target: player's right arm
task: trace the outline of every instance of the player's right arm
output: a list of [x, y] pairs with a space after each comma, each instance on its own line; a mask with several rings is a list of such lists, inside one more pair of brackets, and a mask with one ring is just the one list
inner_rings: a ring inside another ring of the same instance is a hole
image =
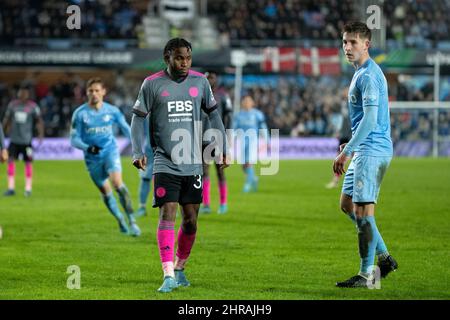
[[4, 129], [4, 133], [8, 133], [9, 132], [9, 128], [11, 123], [11, 117], [13, 112], [12, 107], [12, 103], [9, 103], [9, 104], [5, 113], [3, 122], [2, 124]]
[[4, 162], [7, 160], [8, 156], [7, 150], [5, 144], [3, 128], [0, 125], [0, 162]]
[[89, 145], [83, 142], [81, 135], [82, 127], [82, 120], [80, 116], [79, 115], [79, 109], [73, 113], [71, 127], [71, 137], [70, 141], [72, 146], [76, 148], [80, 149], [86, 152], [88, 151]]
[[131, 137], [133, 160], [133, 164], [136, 168], [145, 170], [146, 166], [146, 158], [143, 149], [144, 142], [146, 138], [145, 131], [145, 120], [150, 111], [150, 109], [153, 99], [152, 93], [149, 86], [150, 85], [149, 80], [144, 80], [140, 90], [135, 104], [133, 108], [133, 115], [131, 123]]

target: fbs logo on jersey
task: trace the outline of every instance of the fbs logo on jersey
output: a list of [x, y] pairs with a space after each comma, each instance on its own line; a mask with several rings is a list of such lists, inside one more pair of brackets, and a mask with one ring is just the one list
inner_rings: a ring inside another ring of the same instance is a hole
[[185, 116], [188, 111], [190, 114], [193, 109], [193, 102], [189, 100], [185, 100], [187, 101], [170, 101], [167, 103], [169, 116], [174, 116], [181, 115]]

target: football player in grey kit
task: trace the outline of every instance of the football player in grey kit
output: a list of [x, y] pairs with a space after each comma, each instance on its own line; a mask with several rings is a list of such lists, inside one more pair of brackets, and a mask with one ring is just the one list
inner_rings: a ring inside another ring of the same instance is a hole
[[[184, 39], [174, 38], [166, 44], [163, 55], [167, 68], [145, 79], [142, 85], [134, 108], [131, 129], [133, 153], [133, 165], [140, 169], [146, 169], [146, 160], [142, 148], [144, 137], [144, 122], [146, 115], [150, 116], [150, 140], [154, 153], [154, 194], [153, 207], [159, 207], [159, 222], [157, 232], [157, 239], [164, 277], [163, 283], [158, 292], [170, 292], [177, 287], [191, 285], [184, 275], [184, 268], [196, 238], [198, 212], [202, 197], [202, 165], [201, 148], [202, 142], [201, 109], [208, 114], [212, 129], [216, 129], [223, 142], [219, 146], [216, 159], [224, 167], [228, 166], [225, 130], [219, 114], [216, 109], [216, 102], [207, 79], [203, 74], [190, 70], [192, 59], [192, 45]], [[175, 232], [174, 227], [178, 204], [180, 204], [182, 220], [178, 235], [178, 245], [174, 262]], [[179, 150], [181, 138], [183, 143], [183, 150]]]
[[16, 161], [21, 153], [25, 164], [25, 196], [30, 196], [32, 189], [32, 167], [33, 153], [32, 146], [33, 130], [35, 122], [41, 142], [44, 136], [44, 123], [41, 117], [39, 106], [29, 98], [29, 88], [26, 86], [21, 86], [18, 92], [18, 99], [12, 100], [9, 104], [5, 116], [3, 124], [5, 128], [5, 134], [9, 133], [10, 139], [8, 150], [9, 154], [8, 167], [8, 189], [3, 195], [8, 196], [15, 195], [15, 159]]
[[[232, 129], [232, 121], [233, 109], [230, 97], [224, 89], [218, 86], [218, 77], [216, 72], [212, 71], [208, 71], [205, 73], [213, 91], [214, 97], [217, 102], [217, 109], [220, 115], [225, 128], [226, 129]], [[209, 155], [207, 153], [204, 158], [205, 162], [203, 165], [203, 202], [199, 213], [211, 213], [210, 202], [210, 181], [209, 170], [210, 162], [207, 158], [213, 158], [214, 154]], [[228, 190], [224, 171], [217, 162], [215, 165], [218, 179], [219, 195], [220, 206], [217, 212], [220, 214], [224, 214], [228, 211], [227, 204], [227, 196]], [[208, 116], [203, 112], [202, 122], [203, 120], [203, 132], [206, 132], [210, 127]], [[202, 144], [206, 145], [212, 143], [206, 136]]]

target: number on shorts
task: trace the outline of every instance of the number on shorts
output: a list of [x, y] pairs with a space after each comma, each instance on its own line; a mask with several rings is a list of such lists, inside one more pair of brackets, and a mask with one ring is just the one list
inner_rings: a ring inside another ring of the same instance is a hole
[[202, 182], [201, 177], [202, 179], [201, 175], [196, 176], [198, 177], [196, 181], [198, 182], [198, 186], [195, 182], [194, 186], [193, 184], [194, 188], [199, 189], [202, 187]]

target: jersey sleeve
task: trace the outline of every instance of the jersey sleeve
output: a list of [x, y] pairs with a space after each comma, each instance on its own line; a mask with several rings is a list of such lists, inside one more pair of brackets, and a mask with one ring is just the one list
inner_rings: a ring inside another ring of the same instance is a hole
[[366, 73], [361, 76], [360, 84], [360, 88], [362, 101], [362, 105], [363, 107], [374, 106], [378, 106], [379, 104], [379, 87], [378, 83], [374, 77], [374, 76], [367, 73]]
[[204, 83], [202, 101], [202, 108], [207, 114], [213, 111], [216, 107], [217, 103], [215, 99], [210, 85], [207, 79], [203, 78], [204, 79]]
[[2, 126], [0, 124], [0, 150], [5, 148], [4, 134]]
[[133, 113], [137, 115], [138, 116], [145, 117], [151, 112], [151, 108], [154, 100], [151, 83], [149, 80], [144, 80], [143, 84], [142, 85], [138, 94], [138, 96], [134, 106], [133, 107]]
[[13, 112], [12, 108], [12, 104], [11, 101], [8, 105], [4, 115], [4, 124], [7, 121], [9, 121]]
[[129, 124], [126, 122], [125, 117], [121, 111], [117, 108], [115, 110], [115, 119], [117, 124], [124, 136], [125, 136], [130, 139], [131, 134], [131, 130]]
[[83, 142], [81, 136], [82, 126], [81, 117], [80, 119], [79, 114], [76, 110], [73, 114], [72, 118], [71, 129], [71, 134], [70, 141], [72, 146], [81, 150], [85, 151], [87, 150], [89, 146], [85, 143]]

